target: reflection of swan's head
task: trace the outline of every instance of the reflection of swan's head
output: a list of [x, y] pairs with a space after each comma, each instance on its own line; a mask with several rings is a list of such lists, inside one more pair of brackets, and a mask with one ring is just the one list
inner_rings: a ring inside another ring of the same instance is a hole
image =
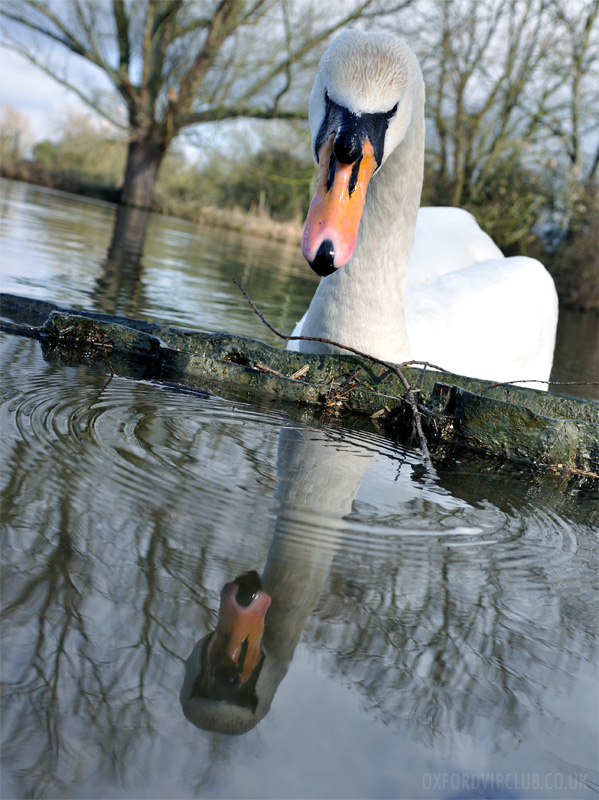
[[197, 643], [186, 664], [186, 674], [180, 697], [185, 715], [197, 726], [207, 730], [233, 734], [244, 733], [255, 725], [267, 712], [271, 704], [259, 701], [264, 695], [258, 687], [265, 659], [262, 649], [265, 616], [271, 601], [269, 595], [264, 592], [257, 573], [250, 572], [225, 585], [222, 590], [217, 628]]
[[239, 578], [222, 588], [217, 630], [197, 643], [187, 661], [180, 699], [185, 716], [196, 726], [205, 730], [240, 735], [250, 730], [268, 713], [279, 685], [286, 674], [308, 617], [318, 602], [341, 536], [344, 516], [351, 511], [353, 499], [372, 460], [373, 452], [361, 445], [329, 432], [293, 425], [281, 428], [277, 461], [278, 489], [278, 512], [261, 583], [255, 571]]
[[[421, 110], [424, 100], [424, 85], [421, 71], [415, 55], [403, 41], [389, 33], [367, 33], [351, 29], [340, 34], [323, 55], [310, 99], [309, 114], [314, 155], [319, 164], [319, 177], [302, 242], [302, 251], [316, 273], [324, 276], [345, 265], [352, 256], [369, 180], [405, 137], [416, 109]], [[330, 210], [333, 205], [342, 210], [346, 228], [352, 228], [345, 236], [328, 239], [322, 229], [331, 225]]]

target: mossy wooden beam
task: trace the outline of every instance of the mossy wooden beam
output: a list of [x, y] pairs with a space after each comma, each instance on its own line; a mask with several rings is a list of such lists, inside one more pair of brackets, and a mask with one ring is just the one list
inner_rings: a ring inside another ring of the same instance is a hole
[[[411, 414], [403, 397], [405, 389], [395, 372], [358, 356], [308, 355], [290, 352], [242, 337], [218, 333], [206, 333], [116, 316], [64, 309], [50, 303], [6, 294], [0, 296], [4, 331], [40, 339], [49, 359], [103, 360], [107, 369], [127, 377], [151, 379], [246, 400], [273, 399], [337, 414], [369, 416], [381, 424], [395, 427], [411, 423]], [[497, 386], [453, 374], [406, 367], [403, 374], [418, 389], [428, 441], [456, 442], [478, 451], [521, 464], [596, 475], [599, 471], [599, 403], [508, 385]]]

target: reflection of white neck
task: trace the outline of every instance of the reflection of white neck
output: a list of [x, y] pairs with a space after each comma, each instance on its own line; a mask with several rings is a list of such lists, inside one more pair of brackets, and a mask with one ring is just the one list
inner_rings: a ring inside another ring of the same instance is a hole
[[[347, 266], [321, 280], [307, 313], [301, 331], [302, 335], [328, 338], [390, 361], [400, 362], [411, 357], [404, 315], [404, 304], [407, 269], [414, 236], [422, 186], [424, 154], [424, 94], [415, 102], [412, 120], [405, 137], [373, 177], [369, 186], [354, 255]], [[321, 352], [331, 349], [316, 343], [302, 342], [302, 352]]]
[[343, 517], [351, 512], [353, 500], [372, 461], [372, 456], [368, 451], [347, 443], [341, 437], [337, 440], [316, 429], [302, 428], [283, 428], [280, 433], [278, 459], [278, 481], [277, 498], [279, 505], [274, 533], [263, 574], [263, 586], [273, 599], [267, 615], [265, 635], [263, 641], [266, 653], [281, 661], [285, 669], [299, 639], [306, 620], [318, 601], [343, 534]]

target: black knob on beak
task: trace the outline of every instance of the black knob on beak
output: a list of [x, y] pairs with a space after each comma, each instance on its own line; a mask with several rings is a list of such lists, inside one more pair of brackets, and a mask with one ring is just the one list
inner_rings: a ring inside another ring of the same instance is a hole
[[329, 239], [325, 239], [321, 244], [317, 252], [315, 257], [310, 266], [317, 274], [323, 277], [330, 275], [335, 271], [334, 260], [335, 252], [333, 242]]

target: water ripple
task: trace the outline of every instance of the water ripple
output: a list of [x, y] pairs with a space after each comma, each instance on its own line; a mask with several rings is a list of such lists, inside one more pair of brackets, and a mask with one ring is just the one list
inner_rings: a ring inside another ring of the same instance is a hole
[[[3, 416], [9, 467], [17, 475], [38, 473], [38, 490], [50, 506], [59, 492], [50, 488], [53, 481], [72, 482], [80, 513], [93, 506], [147, 524], [148, 514], [168, 514], [186, 528], [188, 537], [199, 528], [239, 527], [239, 544], [244, 530], [261, 528], [266, 539], [275, 533], [310, 549], [368, 555], [372, 558], [400, 557], [418, 566], [442, 549], [474, 563], [490, 559], [503, 569], [544, 569], [566, 564], [580, 545], [576, 527], [555, 508], [547, 508], [525, 492], [520, 475], [499, 470], [468, 470], [466, 465], [456, 481], [456, 469], [441, 470], [438, 481], [421, 477], [419, 454], [369, 430], [348, 431], [340, 427], [292, 424], [280, 413], [215, 398], [181, 394], [153, 385], [105, 377], [76, 368], [55, 369], [39, 361], [35, 370], [29, 362], [26, 386], [4, 389]], [[261, 506], [260, 514], [247, 511]]]

